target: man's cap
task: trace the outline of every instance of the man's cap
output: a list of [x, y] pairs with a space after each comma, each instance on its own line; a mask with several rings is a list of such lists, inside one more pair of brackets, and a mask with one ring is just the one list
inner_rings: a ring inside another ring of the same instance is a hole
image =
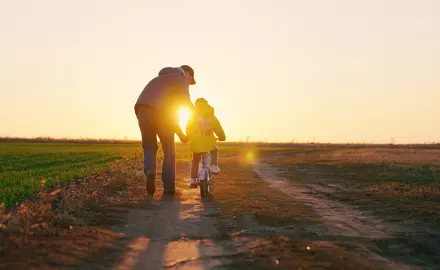
[[192, 85], [196, 84], [196, 82], [194, 76], [194, 72], [193, 68], [188, 65], [183, 65], [179, 68], [182, 68], [184, 71], [189, 73], [191, 77], [190, 80], [190, 85]]

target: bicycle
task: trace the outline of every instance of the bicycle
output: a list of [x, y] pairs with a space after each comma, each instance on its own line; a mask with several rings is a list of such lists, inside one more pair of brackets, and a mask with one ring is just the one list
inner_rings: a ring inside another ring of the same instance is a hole
[[199, 171], [197, 179], [197, 184], [200, 188], [200, 194], [203, 199], [211, 194], [212, 182], [212, 176], [210, 168], [211, 159], [211, 155], [208, 151], [207, 153], [202, 154], [201, 160], [201, 164], [202, 164], [201, 168]]

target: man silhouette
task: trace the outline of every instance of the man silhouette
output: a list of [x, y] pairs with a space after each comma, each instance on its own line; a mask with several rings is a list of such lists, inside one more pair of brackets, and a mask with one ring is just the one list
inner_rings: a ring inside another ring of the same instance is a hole
[[193, 105], [190, 99], [189, 90], [189, 85], [193, 85], [196, 83], [194, 77], [194, 71], [189, 65], [183, 65], [180, 67], [166, 67], [160, 70], [157, 76], [150, 81], [145, 87], [141, 93], [135, 105], [135, 111], [142, 137], [142, 146], [144, 154], [144, 172], [147, 178], [146, 187], [148, 194], [154, 195], [156, 189], [155, 182], [156, 170], [157, 136], [159, 137], [164, 154], [162, 173], [162, 180], [164, 188], [164, 194], [177, 194], [181, 192], [175, 188], [175, 149], [174, 134], [176, 133], [184, 144], [189, 141], [179, 126], [177, 112], [180, 107], [185, 106], [192, 110]]

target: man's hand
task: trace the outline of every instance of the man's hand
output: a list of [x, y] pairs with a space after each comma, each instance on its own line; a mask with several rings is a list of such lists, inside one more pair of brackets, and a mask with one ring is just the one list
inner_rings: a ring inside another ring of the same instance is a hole
[[179, 138], [182, 143], [188, 143], [189, 141], [188, 137], [184, 134], [182, 133], [178, 135]]
[[179, 122], [176, 122], [174, 128], [176, 134], [179, 138], [182, 143], [188, 143], [189, 141], [188, 137], [187, 136], [183, 131], [178, 123]]

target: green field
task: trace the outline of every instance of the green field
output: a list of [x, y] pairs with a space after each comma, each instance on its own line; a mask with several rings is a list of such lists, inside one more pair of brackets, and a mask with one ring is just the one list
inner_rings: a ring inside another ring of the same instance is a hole
[[[7, 206], [22, 201], [27, 197], [34, 195], [40, 191], [41, 187], [41, 181], [45, 180], [46, 187], [50, 187], [54, 185], [58, 182], [67, 183], [88, 175], [92, 169], [95, 171], [102, 171], [108, 169], [108, 163], [124, 156], [129, 156], [136, 153], [142, 154], [140, 144], [134, 143], [78, 143], [56, 142], [30, 142], [8, 141], [0, 141], [0, 203], [4, 202]], [[189, 160], [191, 156], [188, 145], [176, 144], [176, 156], [178, 160]], [[231, 145], [224, 145], [222, 148], [222, 156], [236, 155], [245, 148]], [[159, 149], [158, 155], [160, 159], [161, 154]]]
[[[322, 145], [262, 144], [258, 145], [226, 143], [221, 145], [221, 157], [239, 156], [245, 159], [254, 159], [268, 152], [276, 152], [278, 158], [271, 161], [274, 165], [283, 167], [290, 177], [296, 174], [297, 168], [304, 167], [318, 168], [332, 173], [338, 179], [345, 184], [370, 186], [375, 184], [398, 183], [403, 185], [440, 184], [440, 177], [438, 166], [440, 157], [438, 149], [423, 149], [399, 147], [391, 149], [383, 147], [371, 149], [362, 149], [357, 146], [331, 145]], [[108, 163], [124, 156], [141, 155], [142, 151], [139, 143], [110, 143], [42, 142], [0, 141], [0, 202], [10, 205], [23, 201], [27, 197], [34, 195], [41, 189], [41, 181], [45, 180], [46, 187], [50, 187], [58, 183], [68, 183], [88, 175], [92, 169], [96, 171], [105, 171], [108, 167]], [[190, 161], [191, 155], [188, 144], [176, 144], [176, 158], [181, 161]], [[161, 160], [161, 150], [157, 155]]]
[[59, 181], [65, 183], [88, 175], [91, 169], [98, 170], [105, 170], [108, 163], [125, 155], [132, 155], [139, 150], [139, 145], [135, 144], [84, 144], [50, 143], [12, 142], [0, 142], [0, 201], [8, 205], [21, 201], [25, 198], [36, 193], [40, 190], [40, 186], [41, 180], [45, 180], [46, 186], [51, 187]]

